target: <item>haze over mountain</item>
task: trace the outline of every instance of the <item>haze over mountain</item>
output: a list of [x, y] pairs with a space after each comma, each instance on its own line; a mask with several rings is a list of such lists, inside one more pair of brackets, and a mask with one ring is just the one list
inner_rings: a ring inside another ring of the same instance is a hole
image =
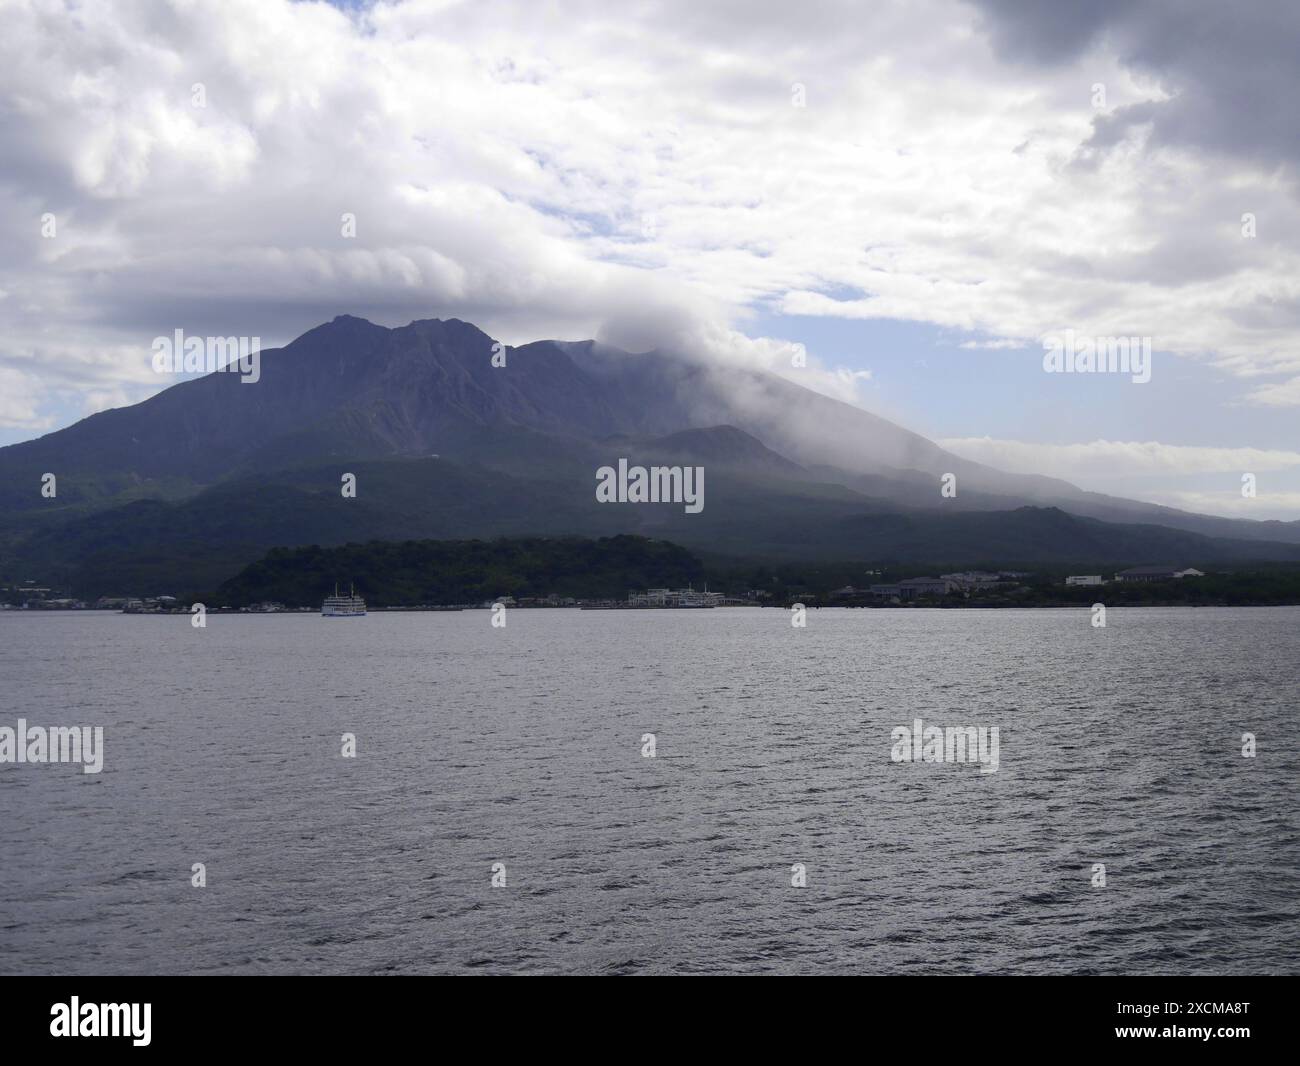
[[[9, 578], [65, 581], [83, 590], [126, 591], [149, 575], [191, 585], [223, 579], [270, 547], [364, 539], [629, 532], [658, 536], [724, 555], [782, 558], [1123, 563], [1300, 558], [1300, 524], [1212, 518], [1084, 492], [1063, 481], [1003, 472], [959, 458], [913, 432], [765, 371], [707, 364], [676, 352], [630, 353], [593, 342], [541, 341], [505, 350], [506, 366], [493, 366], [493, 339], [468, 322], [432, 319], [390, 329], [344, 314], [261, 356], [261, 380], [250, 384], [227, 372], [182, 382], [135, 406], [105, 411], [57, 432], [0, 450], [1, 564]], [[598, 504], [594, 471], [623, 457], [646, 464], [699, 465], [705, 469], [705, 510], [687, 515], [680, 504]], [[357, 475], [357, 498], [340, 495], [342, 473]], [[41, 496], [41, 477], [57, 474], [57, 497]], [[957, 496], [941, 496], [940, 478], [955, 473]]]

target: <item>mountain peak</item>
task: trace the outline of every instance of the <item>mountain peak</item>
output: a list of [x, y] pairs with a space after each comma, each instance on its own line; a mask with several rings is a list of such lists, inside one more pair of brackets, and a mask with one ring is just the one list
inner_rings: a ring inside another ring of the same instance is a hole
[[[649, 459], [668, 457], [795, 480], [812, 476], [885, 501], [901, 510], [938, 506], [940, 474], [956, 471], [961, 481], [962, 500], [948, 510], [1061, 506], [1032, 513], [1041, 526], [1076, 516], [1107, 521], [1140, 521], [1230, 536], [1300, 538], [1300, 526], [1260, 527], [1105, 498], [1097, 502], [1062, 481], [1006, 474], [966, 461], [889, 421], [763, 370], [721, 371], [698, 359], [630, 353], [595, 341], [539, 341], [510, 348], [508, 360], [494, 361], [492, 337], [465, 320], [426, 318], [393, 329], [345, 312], [303, 334], [284, 348], [265, 350], [260, 379], [250, 385], [225, 372], [180, 382], [136, 406], [108, 411], [36, 440], [0, 450], [0, 511], [53, 510], [32, 488], [46, 471], [59, 471], [58, 507], [104, 508], [143, 495], [184, 495], [249, 472], [263, 474], [315, 462], [438, 454], [468, 462], [490, 459], [499, 466], [536, 464], [539, 439], [551, 437], [569, 454], [619, 438], [641, 448]], [[565, 472], [566, 484], [585, 484], [585, 476]]]

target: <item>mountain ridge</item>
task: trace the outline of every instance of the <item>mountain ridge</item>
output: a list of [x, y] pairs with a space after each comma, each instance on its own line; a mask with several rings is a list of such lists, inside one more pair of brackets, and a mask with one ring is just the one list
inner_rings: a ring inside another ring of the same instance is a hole
[[[1202, 516], [1091, 493], [1056, 479], [1010, 474], [961, 459], [911, 431], [763, 370], [707, 365], [678, 352], [628, 353], [597, 342], [540, 341], [501, 347], [475, 325], [458, 319], [421, 319], [394, 329], [342, 314], [260, 357], [261, 378], [253, 385], [225, 372], [180, 382], [133, 406], [102, 412], [40, 438], [0, 450], [0, 567], [44, 567], [54, 573], [84, 573], [89, 558], [126, 568], [128, 558], [96, 551], [96, 536], [143, 553], [169, 520], [190, 531], [173, 546], [182, 552], [210, 542], [195, 523], [215, 522], [247, 550], [358, 537], [641, 534], [738, 554], [840, 553], [841, 558], [904, 550], [903, 529], [953, 560], [990, 557], [996, 550], [991, 531], [1030, 548], [1028, 532], [1054, 510], [1075, 518], [1055, 556], [1143, 562], [1163, 546], [1206, 558], [1290, 559], [1300, 540], [1300, 523], [1261, 524]], [[594, 470], [619, 459], [707, 466], [706, 511], [687, 520], [671, 507], [630, 505], [603, 508], [594, 501]], [[348, 470], [360, 474], [357, 500], [341, 498], [338, 477]], [[43, 473], [56, 472], [59, 496], [49, 501], [39, 493]], [[957, 474], [957, 497], [940, 495], [940, 474]], [[241, 540], [238, 497], [255, 501]], [[143, 499], [166, 503], [171, 511], [137, 507]], [[494, 346], [506, 366], [493, 366]]]

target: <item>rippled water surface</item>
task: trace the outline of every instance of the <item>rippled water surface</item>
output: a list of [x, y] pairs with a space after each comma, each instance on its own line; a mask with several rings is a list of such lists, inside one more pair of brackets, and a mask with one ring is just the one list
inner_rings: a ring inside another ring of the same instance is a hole
[[[98, 776], [67, 766], [0, 765], [0, 972], [473, 972], [1300, 973], [1299, 755], [1300, 609], [1112, 609], [1105, 629], [1091, 628], [1087, 611], [819, 610], [794, 630], [785, 611], [752, 609], [656, 612], [512, 611], [505, 629], [491, 629], [488, 612], [374, 615], [353, 620], [298, 616], [212, 616], [202, 631], [183, 618], [88, 613], [0, 615], [0, 724], [103, 725], [106, 763]], [[1001, 768], [890, 762], [890, 731], [919, 717], [928, 724], [999, 726]], [[357, 735], [358, 758], [341, 758], [341, 734]], [[1257, 758], [1241, 757], [1243, 732], [1258, 736]], [[190, 887], [194, 862], [206, 864], [207, 888]], [[491, 888], [492, 864], [505, 863], [507, 886]], [[657, 758], [642, 757], [642, 734], [656, 734]], [[806, 864], [807, 886], [792, 887], [792, 864]], [[1093, 863], [1106, 864], [1107, 886], [1092, 887]]]

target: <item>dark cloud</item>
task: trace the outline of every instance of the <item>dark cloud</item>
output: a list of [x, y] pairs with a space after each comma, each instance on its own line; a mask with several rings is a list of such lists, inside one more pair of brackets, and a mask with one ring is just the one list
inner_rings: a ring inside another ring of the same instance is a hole
[[1102, 151], [1124, 140], [1133, 130], [1149, 128], [1148, 148], [1182, 148], [1284, 169], [1291, 178], [1300, 159], [1300, 109], [1293, 105], [1300, 86], [1300, 5], [1261, 0], [1226, 5], [1218, 0], [1080, 0], [1042, 5], [1028, 0], [975, 0], [995, 51], [1006, 61], [1042, 66], [1071, 61], [1095, 45], [1105, 45], [1135, 76], [1151, 80], [1169, 99], [1123, 107], [1097, 118], [1090, 147]]
[[1032, 0], [974, 0], [985, 16], [985, 26], [998, 53], [1004, 58], [1048, 64], [1071, 60], [1087, 49], [1103, 28], [1132, 5], [1124, 0], [1065, 0], [1061, 2], [1043, 3]]

